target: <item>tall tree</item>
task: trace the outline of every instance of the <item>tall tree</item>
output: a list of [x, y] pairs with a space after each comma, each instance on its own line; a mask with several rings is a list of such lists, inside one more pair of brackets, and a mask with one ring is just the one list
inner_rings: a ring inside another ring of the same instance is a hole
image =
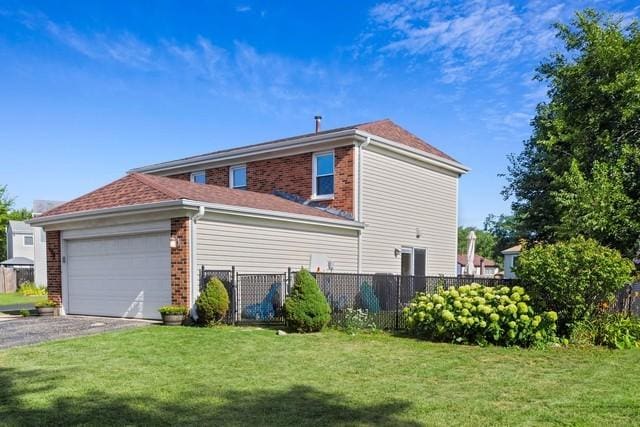
[[564, 45], [564, 52], [555, 54], [538, 68], [536, 78], [548, 83], [548, 101], [538, 105], [536, 115], [532, 122], [533, 132], [519, 155], [511, 157], [503, 196], [515, 198], [512, 207], [522, 233], [533, 240], [556, 241], [580, 235], [593, 238], [601, 243], [618, 249], [631, 257], [640, 235], [640, 26], [637, 20], [627, 25], [608, 15], [589, 9], [579, 13], [569, 25], [557, 24], [557, 35]]
[[501, 251], [518, 244], [521, 239], [525, 239], [526, 235], [520, 230], [520, 220], [513, 215], [502, 215], [489, 214], [485, 220], [484, 225], [484, 230], [494, 236], [495, 242], [493, 257], [501, 262], [503, 257]]

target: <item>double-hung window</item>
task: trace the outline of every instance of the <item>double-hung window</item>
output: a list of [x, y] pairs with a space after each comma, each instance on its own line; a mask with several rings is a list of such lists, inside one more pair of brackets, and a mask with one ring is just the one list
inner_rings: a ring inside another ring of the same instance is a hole
[[206, 182], [206, 175], [205, 171], [195, 171], [197, 172], [192, 172], [190, 176], [190, 181], [194, 183], [201, 184], [205, 184]]
[[234, 166], [230, 168], [229, 179], [230, 188], [247, 190], [247, 171], [245, 165], [237, 165], [239, 166]]
[[312, 187], [314, 199], [329, 199], [333, 197], [334, 193], [334, 154], [332, 150], [331, 152], [317, 153], [313, 154], [313, 180]]
[[33, 241], [33, 236], [31, 235], [26, 235], [24, 236], [23, 237], [23, 242], [24, 246], [33, 246], [34, 242]]

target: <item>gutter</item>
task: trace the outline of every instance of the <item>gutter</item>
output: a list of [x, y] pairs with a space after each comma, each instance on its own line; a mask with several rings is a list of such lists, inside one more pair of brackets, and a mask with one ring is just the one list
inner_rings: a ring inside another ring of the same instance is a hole
[[[357, 198], [356, 202], [357, 210], [356, 220], [362, 223], [362, 204], [363, 206], [362, 197], [362, 163], [363, 149], [369, 145], [371, 141], [371, 137], [366, 137], [365, 141], [358, 145], [357, 146], [357, 154], [358, 158], [357, 167]], [[362, 229], [358, 233], [358, 239], [357, 243], [358, 247], [357, 260], [357, 271], [360, 275], [362, 268]]]
[[130, 205], [74, 212], [48, 216], [39, 216], [28, 221], [28, 223], [37, 226], [58, 224], [75, 220], [90, 219], [97, 217], [108, 217], [119, 216], [127, 214], [142, 212], [155, 212], [169, 210], [175, 208], [179, 208], [184, 206], [183, 200], [168, 200], [164, 201], [134, 205]]
[[261, 209], [242, 207], [212, 203], [207, 203], [190, 200], [183, 200], [185, 206], [194, 207], [204, 207], [207, 212], [228, 214], [246, 217], [250, 217], [271, 219], [310, 224], [323, 225], [348, 229], [360, 229], [364, 228], [364, 224], [360, 222], [356, 221], [345, 220], [337, 218], [336, 219], [302, 214], [286, 213]]

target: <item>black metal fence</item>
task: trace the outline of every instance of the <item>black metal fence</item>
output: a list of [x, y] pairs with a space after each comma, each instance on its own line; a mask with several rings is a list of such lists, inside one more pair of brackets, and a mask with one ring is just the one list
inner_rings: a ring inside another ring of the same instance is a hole
[[[439, 287], [447, 288], [473, 283], [493, 286], [512, 285], [513, 281], [504, 279], [436, 276], [406, 276], [387, 274], [322, 273], [312, 273], [332, 309], [332, 322], [338, 324], [343, 320], [348, 309], [362, 309], [367, 311], [372, 321], [381, 329], [401, 329], [405, 327], [402, 309], [409, 304], [418, 292], [433, 292]], [[230, 309], [225, 320], [229, 323], [252, 322], [280, 324], [284, 322], [282, 310], [285, 298], [294, 282], [296, 273], [291, 271], [273, 274], [242, 274], [234, 270], [207, 270], [202, 267], [200, 285], [202, 291], [207, 282], [214, 277], [220, 278], [229, 293], [230, 299]]]

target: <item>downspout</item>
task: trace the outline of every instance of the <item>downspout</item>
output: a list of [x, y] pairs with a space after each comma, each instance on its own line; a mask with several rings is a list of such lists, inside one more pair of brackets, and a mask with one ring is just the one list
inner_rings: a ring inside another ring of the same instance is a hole
[[[357, 170], [357, 211], [356, 220], [362, 223], [362, 166], [363, 148], [367, 147], [371, 141], [371, 137], [366, 137], [366, 140], [362, 143], [358, 145], [358, 149]], [[358, 233], [358, 243], [357, 270], [359, 274], [362, 273], [362, 234], [363, 230], [359, 228]]]
[[199, 293], [198, 272], [197, 259], [197, 221], [201, 219], [205, 214], [205, 206], [199, 206], [198, 212], [192, 216], [192, 222], [190, 228], [190, 238], [191, 276], [191, 283], [190, 302], [192, 317], [197, 320], [197, 316], [195, 310], [195, 303], [197, 296]]

